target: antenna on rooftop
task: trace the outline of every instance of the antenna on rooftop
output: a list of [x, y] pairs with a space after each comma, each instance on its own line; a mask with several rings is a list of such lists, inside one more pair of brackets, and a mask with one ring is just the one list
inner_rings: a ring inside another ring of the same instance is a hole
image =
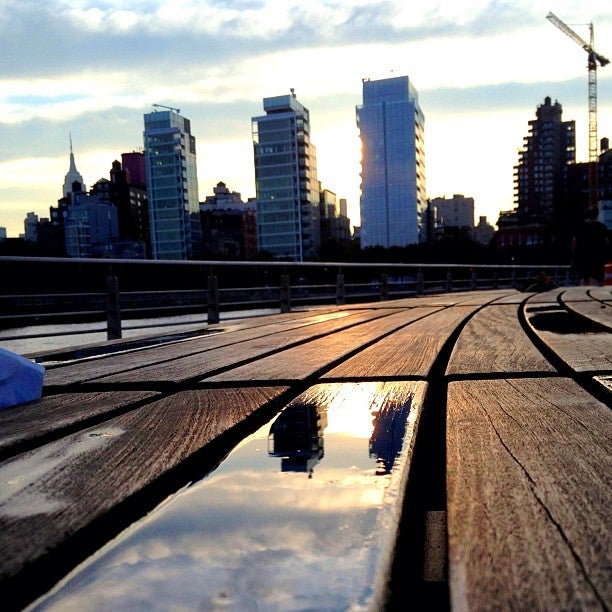
[[153, 103], [152, 106], [156, 108], [164, 108], [173, 111], [177, 113], [180, 113], [180, 109], [162, 105], [160, 104]]

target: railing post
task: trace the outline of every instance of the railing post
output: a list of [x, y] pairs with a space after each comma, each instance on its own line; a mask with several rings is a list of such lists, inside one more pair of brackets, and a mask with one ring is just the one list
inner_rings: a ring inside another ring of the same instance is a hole
[[280, 299], [280, 309], [281, 313], [287, 313], [291, 311], [290, 294], [290, 279], [288, 274], [284, 274], [281, 276]]
[[207, 324], [215, 324], [220, 322], [220, 306], [219, 301], [218, 280], [211, 269], [208, 279], [207, 304]]
[[453, 290], [453, 280], [451, 270], [450, 272], [450, 268], [447, 272], [446, 279], [446, 291], [448, 292], [452, 292]]
[[345, 282], [344, 275], [340, 269], [337, 274], [336, 293], [336, 305], [344, 305], [346, 296], [345, 289]]
[[421, 269], [419, 269], [419, 271], [417, 275], [417, 280], [416, 285], [417, 283], [416, 291], [417, 289], [417, 295], [424, 295], [424, 277], [423, 273]]
[[387, 301], [389, 298], [389, 293], [388, 276], [386, 273], [382, 273], [380, 279], [380, 297], [381, 301]]
[[118, 278], [112, 274], [107, 277], [107, 339], [110, 340], [120, 339], [122, 337], [121, 320], [120, 299]]
[[472, 269], [471, 273], [471, 277], [470, 284], [471, 290], [476, 290], [477, 288], [477, 277], [476, 270]]

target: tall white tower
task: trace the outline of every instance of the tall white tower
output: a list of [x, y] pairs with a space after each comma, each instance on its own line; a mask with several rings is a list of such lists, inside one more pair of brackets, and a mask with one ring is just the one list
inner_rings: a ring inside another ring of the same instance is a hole
[[424, 128], [424, 116], [419, 106], [417, 93], [407, 76], [377, 80], [363, 79], [363, 104], [356, 109], [358, 127], [362, 144], [361, 199], [361, 247], [380, 246], [386, 247], [401, 246], [418, 242], [424, 238], [427, 203], [425, 179]]
[[278, 259], [297, 261], [313, 260], [317, 257], [320, 244], [319, 193], [317, 176], [316, 151], [310, 140], [310, 129], [309, 112], [297, 99], [292, 89], [290, 94], [262, 99], [266, 115], [252, 118], [257, 209], [257, 220], [259, 249], [270, 252]]
[[65, 179], [63, 187], [63, 197], [66, 197], [73, 192], [73, 183], [78, 182], [81, 186], [81, 190], [83, 193], [86, 189], [82, 175], [78, 171], [75, 164], [75, 160], [73, 150], [73, 146], [71, 134], [70, 135], [70, 164], [68, 173], [65, 175]]

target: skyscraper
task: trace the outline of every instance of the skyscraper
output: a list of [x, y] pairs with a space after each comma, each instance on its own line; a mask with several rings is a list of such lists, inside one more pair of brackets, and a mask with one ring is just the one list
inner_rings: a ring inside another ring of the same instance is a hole
[[82, 191], [86, 190], [82, 175], [78, 171], [76, 167], [71, 134], [70, 137], [70, 158], [69, 170], [65, 176], [63, 188], [63, 197], [68, 196], [73, 190], [73, 183], [78, 182], [81, 186]]
[[357, 121], [362, 145], [361, 176], [361, 246], [403, 246], [424, 240], [424, 228], [427, 203], [425, 179], [424, 130], [424, 116], [419, 106], [417, 92], [407, 76], [377, 80], [363, 79], [363, 104], [356, 109]]
[[553, 105], [550, 97], [546, 97], [543, 103], [536, 108], [536, 119], [529, 121], [529, 133], [524, 139], [524, 147], [519, 153], [518, 163], [515, 167], [515, 199], [519, 221], [522, 225], [545, 224], [555, 233], [565, 230], [570, 217], [566, 195], [567, 187], [567, 165], [575, 163], [575, 121], [562, 121], [562, 105], [556, 101]]
[[292, 89], [291, 94], [262, 99], [266, 115], [252, 118], [256, 191], [258, 239], [259, 249], [269, 252], [278, 259], [297, 261], [311, 260], [316, 257], [320, 246], [319, 201], [315, 147], [310, 141], [309, 111], [297, 99]]
[[144, 115], [144, 137], [146, 176], [148, 196], [152, 259], [170, 259], [183, 260], [197, 258], [200, 254], [201, 231], [199, 220], [199, 201], [196, 159], [196, 139], [191, 133], [190, 121], [179, 114], [179, 109], [156, 106], [156, 110]]

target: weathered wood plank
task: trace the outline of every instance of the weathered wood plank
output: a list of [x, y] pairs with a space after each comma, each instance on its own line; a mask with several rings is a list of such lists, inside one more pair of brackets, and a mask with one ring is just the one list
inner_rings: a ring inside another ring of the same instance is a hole
[[483, 306], [487, 304], [497, 302], [495, 301], [509, 297], [516, 297], [516, 290], [512, 289], [501, 289], [499, 290], [487, 290], [470, 292], [466, 292], [461, 295], [461, 299], [457, 300], [456, 305], [471, 306]]
[[531, 306], [525, 309], [527, 323], [533, 331], [542, 341], [567, 367], [576, 372], [606, 372], [612, 370], [612, 333], [602, 326], [585, 320], [569, 312], [560, 305], [556, 306], [552, 305]]
[[506, 297], [520, 295], [515, 289], [500, 289], [497, 290], [455, 291], [447, 293], [443, 293], [394, 299], [386, 301], [346, 305], [341, 308], [349, 310], [354, 309], [360, 310], [365, 307], [370, 308], [389, 308], [387, 307], [409, 308], [422, 306], [441, 307], [450, 307], [460, 305], [482, 305]]
[[612, 603], [612, 525], [610, 518], [612, 483], [612, 412], [569, 379], [541, 379], [466, 381], [449, 383], [447, 422], [447, 470], [450, 597], [453, 610], [591, 610], [608, 609]]
[[522, 328], [518, 319], [518, 305], [490, 305], [474, 315], [461, 332], [451, 355], [446, 371], [446, 375], [492, 373], [499, 372], [500, 374], [516, 372], [554, 372], [555, 368], [549, 363], [535, 347]]
[[[582, 288], [573, 288], [561, 294], [561, 300], [566, 309], [578, 315], [593, 321], [603, 326], [610, 331], [612, 331], [612, 303], [607, 303], [604, 301], [600, 301], [591, 297], [591, 292], [586, 290], [586, 286]], [[582, 289], [582, 292], [577, 290]]]
[[591, 294], [592, 287], [582, 286], [573, 286], [571, 287], [566, 287], [560, 294], [560, 299], [563, 303], [575, 301], [590, 301], [594, 299]]
[[286, 320], [273, 315], [274, 321], [266, 325], [262, 320], [253, 320], [250, 325], [241, 325], [236, 328], [230, 327], [228, 331], [159, 346], [144, 348], [139, 350], [102, 356], [77, 363], [69, 363], [46, 369], [45, 385], [62, 385], [80, 383], [97, 379], [105, 375], [110, 375], [150, 365], [166, 363], [174, 359], [194, 355], [199, 355], [209, 351], [238, 344], [259, 338], [265, 338], [280, 332], [288, 332], [302, 328], [305, 333], [315, 333], [309, 326], [320, 326], [326, 323], [330, 326], [350, 324], [357, 313], [331, 312], [299, 317], [289, 316]]
[[[336, 305], [325, 309], [316, 309], [317, 315], [313, 315], [310, 311], [294, 311], [289, 313], [265, 315], [222, 320], [219, 324], [209, 324], [203, 321], [187, 325], [180, 326], [180, 330], [161, 326], [157, 328], [130, 329], [130, 321], [124, 321], [124, 337], [114, 340], [106, 340], [87, 343], [79, 342], [80, 336], [75, 336], [75, 345], [52, 350], [34, 351], [24, 356], [42, 363], [49, 363], [66, 360], [66, 354], [72, 352], [77, 353], [95, 353], [97, 349], [117, 348], [116, 352], [130, 349], [126, 345], [141, 345], [145, 346], [153, 340], [169, 336], [177, 336], [174, 340], [160, 342], [158, 346], [168, 346], [173, 343], [199, 339], [203, 336], [242, 330], [277, 323], [286, 324], [304, 322], [313, 318], [318, 315], [326, 315], [334, 316], [337, 311], [341, 317], [343, 313]], [[178, 336], [184, 333], [190, 334], [182, 338]], [[80, 358], [78, 354], [73, 358]]]
[[184, 381], [190, 379], [202, 378], [218, 369], [227, 368], [246, 360], [256, 360], [260, 362], [266, 356], [288, 348], [297, 343], [307, 342], [318, 336], [336, 335], [347, 329], [354, 330], [365, 324], [372, 326], [381, 325], [387, 316], [398, 311], [396, 309], [357, 311], [350, 317], [296, 328], [229, 345], [201, 354], [179, 358], [163, 363], [140, 368], [98, 378], [97, 381], [108, 383], [128, 383], [133, 384], [150, 380], [163, 381]]
[[609, 393], [612, 398], [612, 375], [605, 375], [603, 376], [594, 376], [593, 381], [598, 385], [599, 385]]
[[552, 290], [544, 292], [534, 294], [528, 297], [528, 304], [558, 304], [558, 296], [565, 291], [565, 288], [557, 288]]
[[515, 290], [508, 295], [500, 297], [494, 300], [491, 304], [520, 304], [531, 294], [521, 292]]
[[449, 336], [463, 320], [475, 311], [478, 306], [454, 306], [434, 313], [413, 323], [371, 346], [345, 361], [323, 376], [324, 379], [395, 376], [427, 376], [441, 348], [447, 340]]
[[612, 303], [612, 286], [602, 286], [604, 287], [589, 288], [589, 295], [594, 299], [608, 303]]
[[39, 400], [6, 408], [0, 410], [0, 456], [7, 456], [13, 449], [21, 447], [25, 444], [30, 444], [51, 434], [74, 426], [81, 422], [103, 416], [137, 403], [155, 398], [159, 393], [138, 391], [128, 392], [113, 392], [61, 394], [42, 398]]
[[207, 381], [267, 380], [303, 380], [356, 351], [384, 335], [401, 327], [420, 317], [425, 316], [436, 310], [429, 308], [415, 308], [396, 313], [384, 318], [379, 319], [315, 340], [210, 377]]
[[[199, 451], [206, 445], [285, 391], [280, 387], [266, 388], [228, 389], [189, 391], [161, 399], [141, 408], [5, 461], [0, 464], [0, 584], [5, 595], [11, 588], [11, 582], [20, 571], [31, 569], [31, 563], [39, 560], [100, 517]], [[52, 556], [46, 560], [53, 564]]]

